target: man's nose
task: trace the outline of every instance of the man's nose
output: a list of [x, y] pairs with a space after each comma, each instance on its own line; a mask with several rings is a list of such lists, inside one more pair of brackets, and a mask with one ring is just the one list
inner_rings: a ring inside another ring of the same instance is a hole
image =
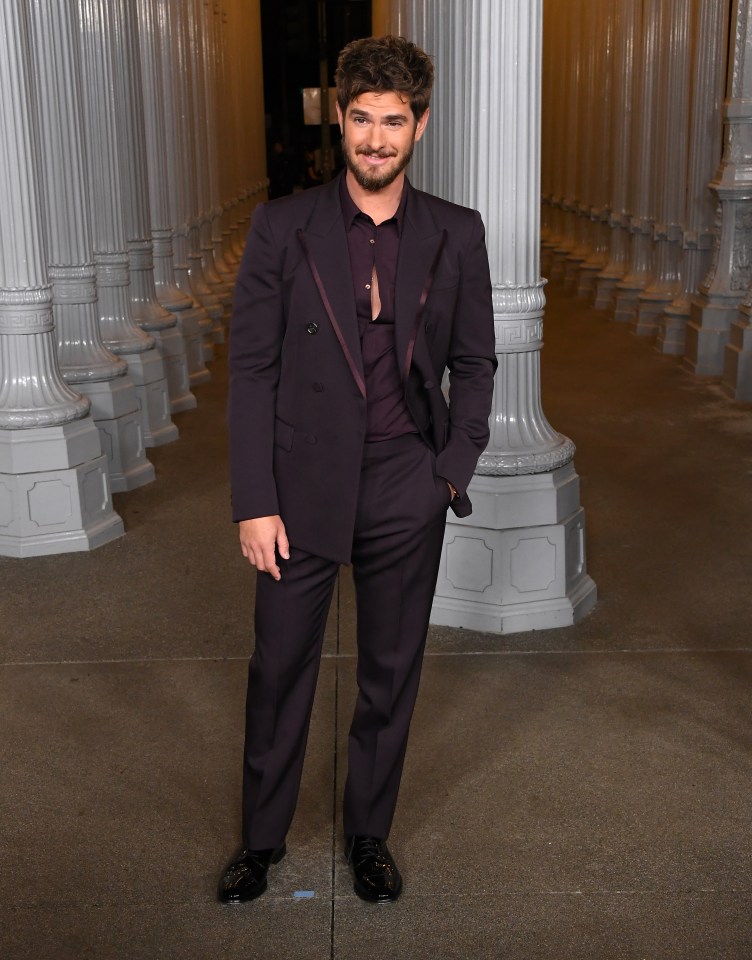
[[379, 149], [385, 145], [386, 141], [385, 132], [380, 124], [374, 124], [372, 128], [370, 139], [371, 141], [371, 146], [375, 149]]

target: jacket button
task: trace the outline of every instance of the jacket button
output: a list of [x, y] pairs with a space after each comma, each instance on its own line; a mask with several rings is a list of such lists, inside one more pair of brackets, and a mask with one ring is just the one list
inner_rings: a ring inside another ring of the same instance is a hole
[[312, 445], [314, 445], [317, 443], [317, 439], [315, 435], [311, 434], [307, 434], [309, 435], [306, 435], [306, 442]]
[[313, 335], [317, 333], [319, 328], [317, 323], [313, 322], [307, 323], [306, 329], [308, 334]]
[[323, 392], [324, 388], [323, 386], [324, 385], [319, 382], [314, 382], [313, 385], [313, 390], [316, 392]]
[[424, 384], [424, 388], [428, 390], [433, 388], [434, 386], [434, 382], [430, 380], [426, 380]]

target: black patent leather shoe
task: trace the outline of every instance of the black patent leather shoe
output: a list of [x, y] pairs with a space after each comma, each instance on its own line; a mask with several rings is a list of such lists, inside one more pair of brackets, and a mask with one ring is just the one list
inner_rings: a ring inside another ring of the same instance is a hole
[[277, 848], [261, 850], [241, 849], [226, 868], [220, 879], [218, 890], [218, 898], [221, 902], [231, 904], [240, 903], [252, 900], [264, 893], [267, 888], [267, 873], [270, 865], [278, 863], [286, 854], [286, 847], [284, 843]]
[[351, 871], [355, 893], [363, 900], [382, 903], [397, 901], [402, 889], [402, 878], [384, 840], [372, 837], [354, 836], [346, 839], [346, 849], [345, 856]]

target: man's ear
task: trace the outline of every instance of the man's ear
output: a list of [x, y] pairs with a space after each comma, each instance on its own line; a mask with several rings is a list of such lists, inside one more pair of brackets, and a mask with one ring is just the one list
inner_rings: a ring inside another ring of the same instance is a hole
[[416, 125], [416, 130], [414, 139], [416, 143], [421, 139], [427, 125], [430, 113], [430, 108], [427, 108]]
[[336, 104], [336, 109], [339, 127], [342, 134], [344, 135], [344, 119], [342, 111], [338, 101]]

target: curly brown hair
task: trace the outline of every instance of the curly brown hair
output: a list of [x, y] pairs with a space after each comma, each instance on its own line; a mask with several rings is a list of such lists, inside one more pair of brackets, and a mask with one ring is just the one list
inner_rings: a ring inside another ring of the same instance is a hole
[[407, 97], [416, 120], [420, 119], [428, 108], [434, 77], [434, 68], [430, 57], [415, 44], [403, 37], [385, 36], [364, 38], [352, 41], [344, 47], [339, 56], [335, 76], [338, 103], [344, 115], [349, 104], [362, 93], [394, 91]]

